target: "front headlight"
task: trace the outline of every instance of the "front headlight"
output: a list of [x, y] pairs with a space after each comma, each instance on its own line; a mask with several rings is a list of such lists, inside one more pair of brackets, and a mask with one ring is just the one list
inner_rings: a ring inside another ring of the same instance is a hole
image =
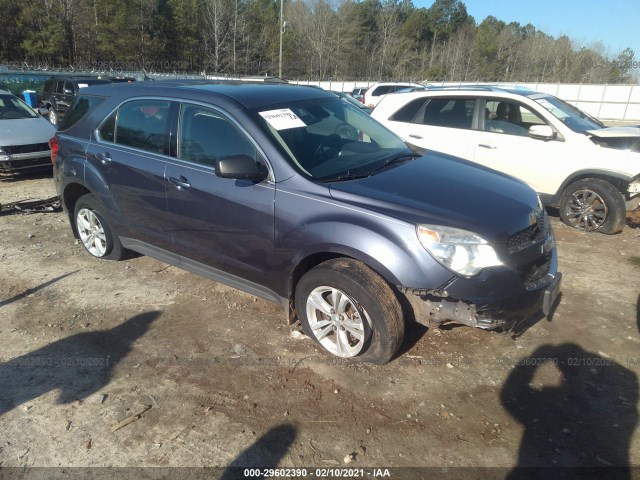
[[419, 241], [430, 254], [444, 266], [464, 276], [474, 276], [484, 268], [502, 265], [493, 247], [484, 239], [478, 235], [468, 231], [456, 228], [430, 225], [418, 225], [416, 229]]

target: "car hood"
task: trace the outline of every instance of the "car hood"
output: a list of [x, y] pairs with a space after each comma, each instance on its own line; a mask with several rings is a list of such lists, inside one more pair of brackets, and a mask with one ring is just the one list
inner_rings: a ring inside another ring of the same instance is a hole
[[54, 135], [57, 128], [42, 117], [28, 119], [0, 119], [0, 146], [25, 145], [41, 143], [47, 143]]
[[586, 131], [587, 134], [602, 138], [640, 138], [640, 127], [636, 126], [628, 126], [624, 127], [611, 127]]
[[[625, 127], [613, 127], [586, 131], [585, 133], [589, 136], [590, 140], [599, 146], [611, 148], [628, 152], [640, 152], [640, 127], [631, 126]], [[637, 162], [637, 156], [634, 160]]]
[[419, 158], [388, 169], [370, 177], [349, 181], [338, 182], [330, 184], [330, 192], [334, 198], [373, 210], [412, 223], [436, 224], [461, 228], [479, 233], [489, 240], [516, 233], [534, 223], [540, 210], [537, 194], [526, 184], [512, 177], [461, 159], [438, 153], [430, 152]]

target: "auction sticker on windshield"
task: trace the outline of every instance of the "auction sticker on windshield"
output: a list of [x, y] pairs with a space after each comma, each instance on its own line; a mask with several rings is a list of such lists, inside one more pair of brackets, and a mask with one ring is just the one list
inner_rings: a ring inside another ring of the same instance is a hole
[[294, 113], [289, 109], [277, 109], [279, 110], [274, 110], [262, 112], [260, 114], [271, 126], [277, 130], [282, 130], [301, 127], [306, 127], [306, 124]]

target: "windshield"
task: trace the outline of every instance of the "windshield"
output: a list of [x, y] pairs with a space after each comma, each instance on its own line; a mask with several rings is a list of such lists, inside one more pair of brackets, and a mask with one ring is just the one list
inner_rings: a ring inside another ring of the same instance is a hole
[[0, 94], [0, 120], [35, 118], [38, 116], [33, 110], [18, 98], [16, 96], [9, 94]]
[[533, 99], [562, 122], [569, 128], [575, 132], [582, 133], [589, 130], [599, 129], [605, 127], [602, 123], [584, 112], [564, 101], [552, 96], [546, 96]]
[[356, 107], [362, 109], [366, 106], [357, 100], [350, 95], [345, 93], [333, 91], [330, 92], [335, 94], [344, 101], [347, 102]]
[[287, 105], [254, 112], [255, 119], [275, 142], [291, 163], [306, 176], [318, 181], [346, 180], [358, 176], [367, 176], [374, 173], [391, 159], [414, 155], [401, 139], [359, 109], [337, 98], [296, 102]]

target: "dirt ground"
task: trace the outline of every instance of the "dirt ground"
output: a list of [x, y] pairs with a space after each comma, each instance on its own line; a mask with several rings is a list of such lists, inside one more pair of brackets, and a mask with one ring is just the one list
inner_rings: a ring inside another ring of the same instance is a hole
[[[509, 333], [488, 332], [466, 327], [410, 328], [400, 356], [385, 367], [338, 361], [316, 348], [310, 339], [290, 334], [280, 307], [141, 255], [123, 262], [96, 261], [74, 240], [66, 217], [61, 213], [0, 215], [0, 466], [135, 466], [430, 467], [503, 467], [506, 473], [515, 466], [640, 466], [640, 436], [637, 431], [640, 358], [640, 228], [627, 227], [621, 235], [581, 234], [552, 219], [564, 278], [562, 299], [550, 322], [546, 319]], [[49, 176], [0, 180], [0, 203], [51, 197], [56, 193]]]

